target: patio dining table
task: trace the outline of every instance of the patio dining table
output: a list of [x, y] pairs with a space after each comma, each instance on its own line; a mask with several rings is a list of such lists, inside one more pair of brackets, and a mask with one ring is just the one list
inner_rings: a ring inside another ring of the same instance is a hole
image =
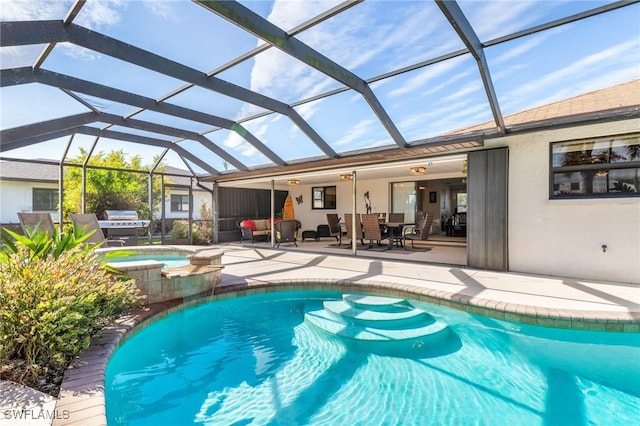
[[397, 247], [403, 247], [402, 238], [403, 227], [410, 225], [414, 225], [414, 223], [400, 222], [385, 222], [380, 224], [381, 228], [387, 228], [389, 235], [388, 239], [389, 243], [388, 249], [392, 249], [394, 241], [395, 241]]

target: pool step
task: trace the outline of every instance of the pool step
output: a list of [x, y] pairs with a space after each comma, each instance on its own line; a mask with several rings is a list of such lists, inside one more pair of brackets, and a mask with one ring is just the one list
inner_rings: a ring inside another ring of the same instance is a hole
[[405, 299], [380, 296], [359, 294], [344, 294], [342, 297], [343, 301], [356, 308], [364, 309], [373, 311], [384, 312], [400, 312], [411, 306]]
[[392, 311], [376, 311], [363, 308], [359, 305], [356, 307], [343, 300], [339, 301], [327, 301], [323, 303], [325, 311], [332, 313], [337, 317], [343, 317], [346, 321], [366, 326], [372, 326], [377, 325], [383, 328], [398, 327], [419, 322], [426, 322], [433, 323], [432, 317], [422, 310], [413, 307], [409, 305], [402, 310]]
[[350, 294], [344, 294], [341, 301], [325, 301], [322, 309], [305, 312], [305, 320], [311, 324], [328, 333], [347, 338], [363, 341], [374, 341], [378, 342], [415, 340], [438, 335], [447, 330], [447, 325], [435, 319], [425, 311], [414, 307], [404, 299], [377, 296]]
[[332, 315], [324, 310], [310, 311], [305, 315], [305, 319], [317, 327], [325, 331], [339, 336], [358, 340], [373, 341], [397, 341], [415, 339], [438, 334], [447, 328], [446, 324], [437, 321], [429, 324], [410, 328], [389, 329], [383, 328], [369, 327], [346, 323], [337, 319]]

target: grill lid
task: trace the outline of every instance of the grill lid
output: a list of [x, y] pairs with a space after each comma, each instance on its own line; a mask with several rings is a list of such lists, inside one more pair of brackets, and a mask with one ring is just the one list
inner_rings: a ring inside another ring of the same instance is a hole
[[128, 210], [106, 210], [107, 220], [138, 220], [138, 216], [136, 211]]

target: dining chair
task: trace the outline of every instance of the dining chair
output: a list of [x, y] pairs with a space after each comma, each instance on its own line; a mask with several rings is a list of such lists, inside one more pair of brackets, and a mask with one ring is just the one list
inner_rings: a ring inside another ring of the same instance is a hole
[[399, 223], [404, 222], [404, 218], [405, 214], [403, 213], [389, 213], [388, 216], [388, 222], [397, 223]]
[[388, 238], [388, 234], [381, 229], [382, 227], [379, 222], [377, 214], [362, 214], [362, 223], [364, 234], [364, 239], [369, 241], [369, 248], [373, 248], [373, 243], [376, 242], [379, 246], [384, 239]]
[[381, 223], [385, 223], [387, 220], [387, 213], [376, 213], [376, 214], [378, 218], [378, 222]]
[[339, 243], [339, 247], [341, 244], [341, 239], [342, 233], [340, 223], [340, 219], [338, 214], [326, 214], [329, 231], [329, 236], [334, 237]]
[[[353, 235], [354, 235], [352, 230], [353, 228], [352, 220], [353, 216], [351, 213], [345, 213], [344, 215], [347, 235], [346, 237], [349, 241], [349, 245], [352, 245]], [[360, 214], [356, 214], [356, 228], [355, 233], [356, 239], [359, 239], [364, 246], [364, 242], [362, 229], [361, 216]]]

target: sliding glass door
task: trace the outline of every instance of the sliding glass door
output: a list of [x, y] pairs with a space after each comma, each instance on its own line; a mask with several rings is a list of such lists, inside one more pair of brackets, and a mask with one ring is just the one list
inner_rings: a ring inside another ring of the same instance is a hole
[[413, 223], [416, 219], [416, 211], [417, 197], [416, 182], [396, 182], [391, 184], [391, 212], [396, 213], [404, 213], [405, 223]]

